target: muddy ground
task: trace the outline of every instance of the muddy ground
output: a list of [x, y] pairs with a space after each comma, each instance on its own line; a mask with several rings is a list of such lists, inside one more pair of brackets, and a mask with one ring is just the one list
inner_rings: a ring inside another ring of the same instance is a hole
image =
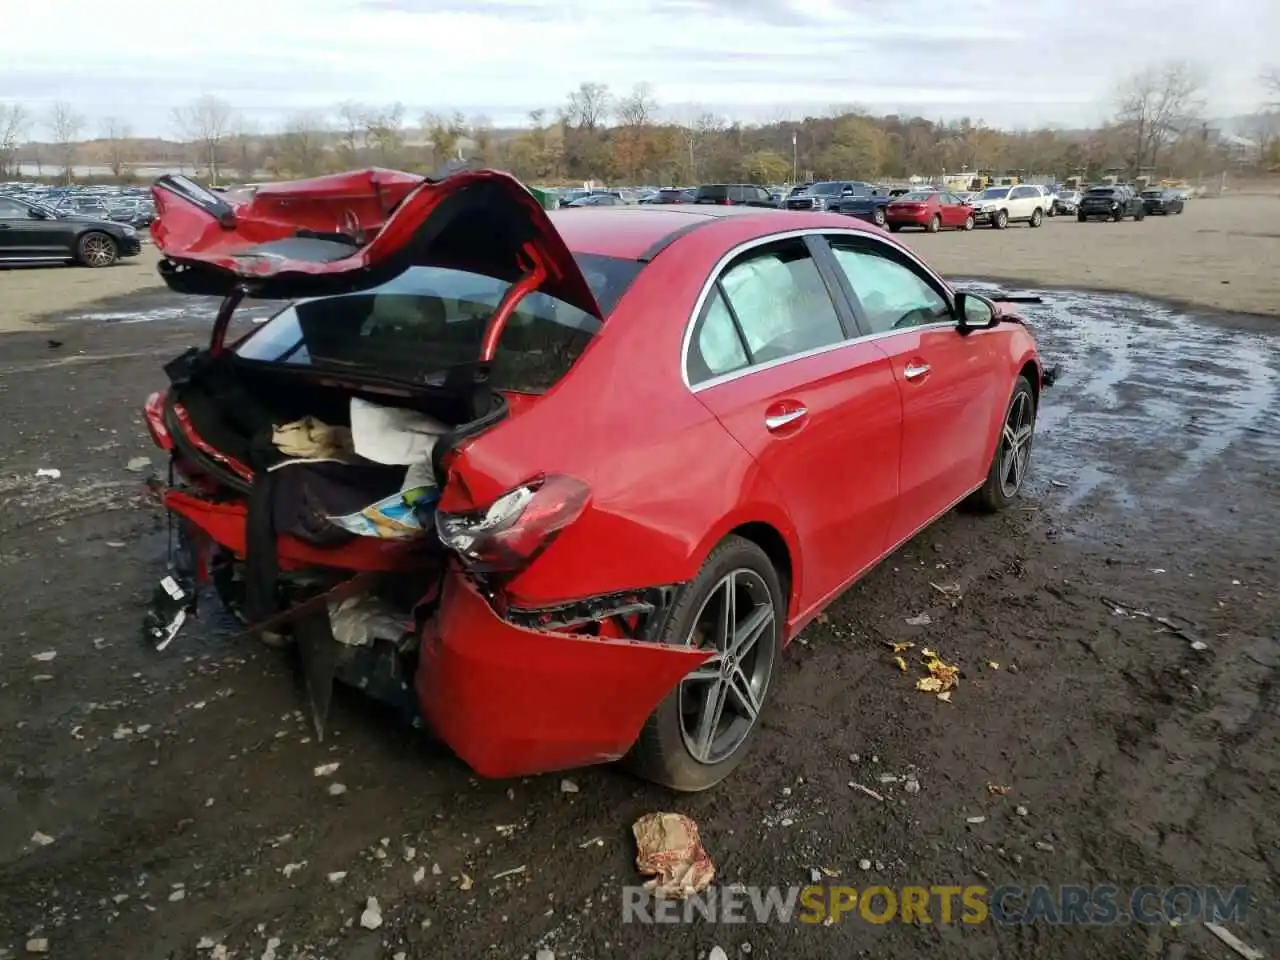
[[[719, 945], [733, 957], [1167, 960], [1234, 956], [1200, 925], [1076, 927], [834, 924], [624, 926], [620, 887], [636, 882], [629, 825], [650, 810], [678, 810], [696, 818], [722, 884], [807, 885], [815, 869], [830, 884], [1191, 884], [1250, 888], [1249, 916], [1230, 929], [1271, 956], [1280, 950], [1277, 884], [1280, 867], [1280, 575], [1275, 534], [1280, 490], [1280, 343], [1272, 321], [1175, 309], [1135, 298], [1056, 291], [1028, 311], [1048, 361], [1063, 367], [1041, 410], [1032, 481], [1019, 507], [995, 519], [955, 512], [897, 552], [789, 648], [754, 755], [717, 791], [678, 798], [608, 767], [506, 783], [477, 781], [454, 757], [353, 695], [338, 698], [332, 743], [311, 740], [288, 655], [227, 639], [231, 629], [211, 611], [163, 656], [142, 647], [137, 624], [164, 562], [164, 525], [126, 464], [152, 451], [138, 416], [139, 402], [162, 381], [159, 363], [203, 337], [207, 307], [149, 293], [109, 304], [92, 316], [0, 338], [0, 619], [0, 957], [46, 937], [52, 958], [196, 958], [220, 943], [235, 958], [533, 957], [695, 959]], [[965, 672], [950, 704], [921, 693], [890, 661], [889, 640], [928, 645]], [[358, 920], [367, 896], [380, 901], [383, 926], [364, 931]], [[912, 773], [919, 792], [881, 779]], [[959, 586], [956, 606], [930, 584]]]

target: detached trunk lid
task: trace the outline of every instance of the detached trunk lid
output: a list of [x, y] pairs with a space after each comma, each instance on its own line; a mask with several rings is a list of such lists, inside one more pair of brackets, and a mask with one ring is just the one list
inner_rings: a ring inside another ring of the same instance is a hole
[[161, 176], [153, 187], [158, 216], [150, 231], [162, 255], [159, 271], [170, 288], [181, 293], [226, 296], [239, 289], [258, 299], [292, 299], [371, 289], [397, 277], [411, 266], [443, 266], [468, 270], [551, 295], [601, 320], [603, 314], [577, 263], [536, 198], [515, 177], [493, 170], [462, 171], [437, 181], [394, 171], [374, 169], [260, 187], [250, 195], [216, 194], [184, 177]]

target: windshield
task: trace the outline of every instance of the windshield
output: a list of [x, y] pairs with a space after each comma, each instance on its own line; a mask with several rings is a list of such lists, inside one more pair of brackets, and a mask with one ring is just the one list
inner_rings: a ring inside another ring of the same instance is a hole
[[[316, 368], [432, 386], [443, 386], [449, 369], [477, 361], [490, 318], [510, 286], [507, 282], [469, 272], [439, 267], [414, 266], [384, 285], [365, 291], [293, 302], [232, 348], [244, 360]], [[564, 376], [602, 326], [596, 318], [544, 293], [536, 292], [523, 298], [503, 329], [489, 375], [494, 388], [523, 393], [542, 393]], [[606, 316], [644, 266], [639, 262], [595, 255], [579, 255], [575, 259]]]
[[908, 193], [897, 198], [899, 201], [908, 202], [920, 202], [929, 200], [935, 195], [931, 192], [918, 191]]
[[1147, 197], [1163, 197], [1165, 191], [1156, 189], [1157, 190], [1149, 190], [1143, 191], [1142, 196]]
[[1087, 192], [1088, 195], [1097, 196], [1111, 196], [1117, 191], [1112, 187], [1092, 187]]
[[997, 187], [989, 188], [982, 193], [982, 199], [1001, 199], [1007, 197], [1011, 187]]

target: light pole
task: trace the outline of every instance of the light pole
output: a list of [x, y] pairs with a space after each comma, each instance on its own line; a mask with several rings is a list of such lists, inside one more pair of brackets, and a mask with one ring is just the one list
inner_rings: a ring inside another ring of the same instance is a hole
[[791, 182], [793, 187], [797, 184], [798, 151], [798, 136], [797, 131], [793, 128], [793, 166]]

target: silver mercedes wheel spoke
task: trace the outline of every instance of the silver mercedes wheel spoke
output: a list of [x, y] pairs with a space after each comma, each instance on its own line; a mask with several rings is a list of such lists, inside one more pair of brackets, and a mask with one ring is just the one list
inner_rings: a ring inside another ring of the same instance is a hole
[[722, 716], [730, 685], [723, 678], [718, 680], [707, 690], [698, 719], [698, 723], [694, 737], [697, 757], [705, 762], [709, 760]]
[[750, 680], [740, 667], [734, 669], [729, 679], [729, 688], [743, 713], [747, 719], [754, 720], [760, 711], [760, 705], [757, 699]]
[[768, 604], [762, 604], [740, 625], [736, 628], [730, 652], [736, 660], [740, 660], [748, 654], [754, 647], [760, 636], [773, 621], [773, 607]]

